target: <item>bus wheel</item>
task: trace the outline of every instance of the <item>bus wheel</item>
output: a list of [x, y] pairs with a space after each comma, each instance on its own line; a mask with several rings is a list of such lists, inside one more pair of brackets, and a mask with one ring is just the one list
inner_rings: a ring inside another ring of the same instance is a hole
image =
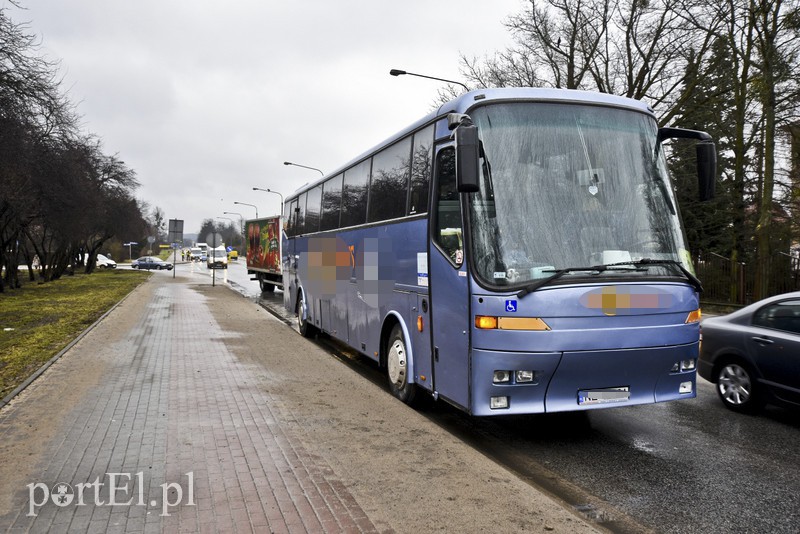
[[310, 338], [314, 337], [316, 333], [316, 328], [308, 322], [307, 317], [304, 316], [304, 311], [306, 308], [306, 304], [304, 292], [301, 289], [297, 302], [296, 311], [298, 319], [298, 328], [300, 333], [303, 337]]
[[387, 353], [386, 362], [387, 372], [391, 393], [400, 400], [409, 405], [413, 403], [416, 393], [416, 384], [410, 382], [408, 375], [408, 365], [406, 349], [406, 344], [402, 330], [399, 325], [395, 325], [390, 335], [387, 346], [386, 355]]

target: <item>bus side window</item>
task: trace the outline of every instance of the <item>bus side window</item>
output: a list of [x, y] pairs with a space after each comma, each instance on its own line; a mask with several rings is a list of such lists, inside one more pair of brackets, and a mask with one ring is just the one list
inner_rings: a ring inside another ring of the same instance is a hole
[[434, 241], [444, 252], [455, 266], [460, 266], [463, 262], [463, 234], [462, 229], [459, 196], [457, 192], [455, 168], [455, 150], [450, 146], [439, 152], [437, 156], [437, 176], [435, 196], [435, 204]]
[[289, 214], [287, 217], [287, 236], [292, 236], [297, 235], [297, 222], [299, 208], [298, 207], [298, 201], [299, 200], [295, 199], [290, 202]]
[[431, 174], [434, 131], [434, 126], [433, 124], [415, 134], [413, 140], [413, 148], [411, 166], [411, 183], [409, 199], [408, 215], [427, 212], [429, 196], [429, 185]]

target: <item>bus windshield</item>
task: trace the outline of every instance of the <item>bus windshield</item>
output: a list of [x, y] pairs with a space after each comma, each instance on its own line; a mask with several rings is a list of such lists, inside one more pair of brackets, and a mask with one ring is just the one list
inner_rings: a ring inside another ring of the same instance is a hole
[[[677, 262], [691, 272], [678, 214], [663, 155], [657, 145], [657, 124], [651, 116], [631, 110], [593, 105], [524, 102], [488, 105], [469, 112], [479, 130], [484, 152], [480, 190], [469, 197], [469, 217], [472, 261], [477, 278], [488, 286], [520, 286], [549, 277], [559, 270], [569, 270], [558, 281], [597, 277], [682, 277], [680, 268], [669, 262]], [[579, 268], [620, 263], [619, 268], [592, 271]], [[641, 259], [664, 261], [656, 264], [634, 265]]]

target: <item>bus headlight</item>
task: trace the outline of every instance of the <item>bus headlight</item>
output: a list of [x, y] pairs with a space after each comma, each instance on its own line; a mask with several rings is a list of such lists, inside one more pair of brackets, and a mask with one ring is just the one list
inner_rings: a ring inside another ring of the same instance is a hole
[[515, 374], [515, 379], [517, 383], [528, 383], [533, 382], [535, 374], [534, 371], [528, 370], [517, 370]]
[[493, 374], [493, 383], [506, 383], [510, 382], [511, 378], [511, 372], [507, 370], [495, 370]]
[[696, 366], [696, 360], [692, 358], [693, 359], [682, 360], [673, 364], [670, 370], [671, 373], [675, 373], [695, 370]]

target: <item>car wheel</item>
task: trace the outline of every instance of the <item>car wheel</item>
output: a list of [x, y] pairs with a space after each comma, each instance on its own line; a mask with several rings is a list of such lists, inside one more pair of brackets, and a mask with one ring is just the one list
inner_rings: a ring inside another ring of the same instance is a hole
[[400, 325], [395, 325], [388, 339], [386, 349], [386, 369], [391, 393], [400, 400], [405, 403], [411, 405], [415, 399], [416, 393], [416, 385], [409, 380], [408, 371], [408, 361], [404, 336]]
[[311, 338], [315, 336], [317, 329], [313, 325], [309, 323], [308, 319], [305, 315], [306, 303], [304, 292], [300, 290], [297, 302], [296, 309], [298, 320], [298, 328], [302, 336], [307, 338]]
[[716, 379], [717, 392], [724, 405], [730, 410], [740, 413], [756, 413], [763, 405], [759, 389], [753, 371], [749, 365], [736, 361], [727, 361], [718, 368]]

